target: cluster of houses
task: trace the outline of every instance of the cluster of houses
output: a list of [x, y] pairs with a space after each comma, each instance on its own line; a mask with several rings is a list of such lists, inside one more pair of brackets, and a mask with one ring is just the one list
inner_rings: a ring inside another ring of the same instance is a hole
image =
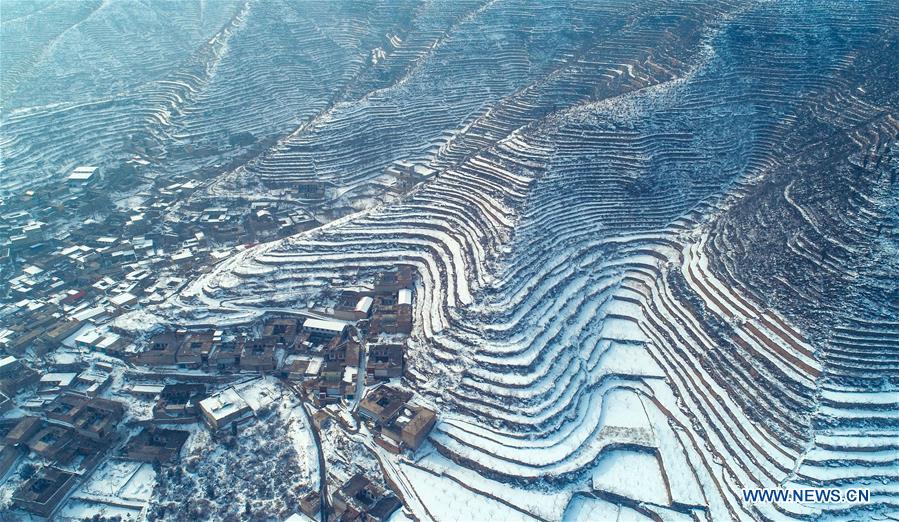
[[410, 402], [413, 397], [412, 393], [383, 384], [369, 392], [359, 405], [359, 415], [373, 424], [380, 437], [376, 438], [375, 442], [394, 453], [398, 453], [405, 449], [417, 450], [421, 445], [437, 421], [436, 412], [426, 407]]
[[[157, 394], [159, 415], [154, 411], [154, 418], [120, 450], [114, 450], [126, 437], [122, 426], [129, 409], [128, 402], [110, 393], [114, 367], [99, 360], [91, 364], [68, 353], [54, 353], [40, 368], [34, 367], [24, 359], [9, 355], [0, 356], [0, 413], [12, 409], [14, 396], [18, 413], [0, 418], [0, 477], [13, 478], [10, 470], [19, 469], [23, 480], [14, 490], [11, 499], [15, 507], [43, 517], [51, 517], [72, 491], [91, 476], [101, 462], [114, 455], [118, 458], [163, 465], [175, 462], [188, 435], [187, 431], [167, 430], [156, 427], [153, 421], [157, 419], [166, 424], [178, 421], [161, 413], [171, 413], [168, 407], [177, 402], [186, 402], [181, 385], [160, 386]], [[205, 393], [205, 388], [188, 387], [200, 395]]]
[[401, 508], [402, 504], [397, 497], [387, 490], [372, 481], [361, 473], [357, 473], [344, 483], [334, 494], [332, 498], [333, 515], [335, 520], [346, 521], [383, 521], [388, 519], [397, 509]]
[[46, 464], [39, 468], [16, 489], [12, 497], [13, 503], [24, 510], [43, 516], [50, 516], [61, 501], [81, 479], [92, 472], [117, 440], [117, 428], [126, 411], [122, 403], [106, 399], [86, 397], [76, 393], [62, 393], [47, 405], [40, 414], [0, 420], [0, 433], [2, 440], [0, 459], [5, 468], [0, 470], [4, 475], [25, 453], [32, 452]]
[[[52, 516], [67, 497], [109, 456], [164, 466], [176, 462], [190, 433], [177, 426], [203, 422], [212, 431], [230, 429], [255, 415], [254, 407], [236, 387], [224, 384], [248, 374], [269, 374], [289, 381], [318, 409], [316, 427], [328, 416], [321, 407], [359, 404], [358, 414], [374, 425], [379, 444], [395, 452], [418, 449], [433, 426], [437, 414], [411, 401], [411, 395], [382, 384], [404, 376], [406, 341], [413, 328], [413, 270], [405, 265], [378, 274], [370, 288], [338, 291], [332, 302], [313, 313], [267, 315], [257, 324], [228, 329], [174, 328], [138, 340], [114, 325], [116, 317], [147, 304], [161, 303], [182, 288], [198, 267], [215, 263], [243, 244], [273, 239], [319, 226], [313, 216], [291, 205], [254, 202], [224, 207], [191, 197], [203, 183], [185, 178], [160, 178], [121, 207], [109, 202], [107, 194], [119, 184], [118, 177], [95, 167], [77, 167], [67, 174], [63, 183], [0, 201], [0, 275], [9, 283], [0, 290], [0, 414], [15, 412], [0, 418], [0, 478], [24, 462], [37, 464], [11, 496], [15, 507], [40, 516]], [[395, 496], [361, 475], [353, 477], [333, 494], [333, 506], [343, 520], [383, 520], [401, 505]], [[327, 187], [312, 181], [292, 188], [290, 196], [303, 201], [322, 201]], [[320, 500], [315, 492], [301, 499], [304, 512], [317, 513]], [[150, 406], [137, 422], [128, 415], [133, 401]], [[123, 424], [133, 427], [135, 421], [140, 429], [125, 441]], [[124, 366], [124, 382], [111, 387]], [[391, 402], [379, 410], [378, 403], [389, 396]], [[100, 206], [102, 219], [92, 218]], [[164, 219], [176, 211], [178, 220]], [[410, 170], [408, 178], [424, 175]]]

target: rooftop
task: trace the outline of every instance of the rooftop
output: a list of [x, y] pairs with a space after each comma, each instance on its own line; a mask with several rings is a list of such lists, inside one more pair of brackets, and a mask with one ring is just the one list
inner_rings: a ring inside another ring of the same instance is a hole
[[309, 329], [316, 329], [332, 331], [336, 333], [342, 332], [347, 327], [346, 323], [334, 320], [327, 320], [312, 318], [308, 318], [303, 322], [303, 327]]
[[216, 420], [220, 420], [225, 418], [249, 407], [245, 400], [239, 396], [235, 390], [228, 388], [218, 394], [200, 401], [200, 407]]

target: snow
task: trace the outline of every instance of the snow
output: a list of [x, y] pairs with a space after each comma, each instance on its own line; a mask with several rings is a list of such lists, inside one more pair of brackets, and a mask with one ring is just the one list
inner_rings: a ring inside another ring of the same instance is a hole
[[312, 329], [329, 331], [337, 333], [341, 332], [346, 328], [347, 324], [343, 322], [335, 320], [329, 320], [313, 318], [306, 318], [303, 324], [303, 329]]
[[276, 380], [270, 376], [265, 377], [253, 380], [241, 385], [233, 387], [233, 390], [238, 397], [255, 412], [260, 411], [270, 404], [283, 393], [279, 387]]
[[107, 460], [92, 474], [90, 478], [79, 490], [79, 492], [94, 495], [98, 495], [108, 497], [116, 497], [143, 465], [135, 461], [117, 460]]
[[637, 500], [665, 506], [670, 505], [670, 500], [664, 479], [664, 475], [657, 458], [649, 453], [620, 449], [607, 452], [602, 456], [592, 475], [592, 486], [594, 490], [612, 493]]
[[43, 384], [53, 384], [62, 387], [69, 387], [78, 374], [76, 373], [66, 372], [64, 373], [48, 373], [43, 375], [39, 381]]
[[56, 519], [61, 521], [70, 522], [88, 520], [97, 515], [109, 519], [118, 516], [124, 521], [140, 521], [145, 519], [140, 508], [131, 508], [98, 502], [93, 501], [89, 501], [73, 498], [64, 505], [56, 515]]
[[233, 389], [229, 388], [217, 394], [200, 401], [199, 405], [201, 409], [216, 420], [220, 420], [238, 412], [243, 409], [249, 406]]
[[70, 174], [67, 179], [70, 181], [77, 181], [81, 182], [90, 180], [98, 169], [95, 167], [82, 166], [75, 169]]
[[132, 393], [143, 394], [157, 394], [162, 392], [164, 385], [145, 385], [137, 384], [130, 387], [129, 389]]
[[364, 296], [360, 298], [355, 307], [355, 310], [365, 314], [369, 312], [370, 308], [373, 303], [373, 298], [369, 296]]
[[[455, 463], [436, 452], [431, 452], [420, 458], [417, 464], [428, 469], [434, 474], [451, 477], [456, 484], [464, 484], [468, 488], [503, 499], [513, 505], [546, 520], [560, 520], [570, 498], [570, 492], [565, 490], [545, 490], [532, 488], [522, 485], [489, 479], [472, 470]], [[420, 500], [428, 505], [442, 502], [442, 497], [429, 497], [419, 493]], [[417, 491], [418, 483], [412, 485]]]
[[125, 292], [114, 296], [109, 299], [110, 303], [116, 306], [123, 306], [137, 301], [137, 297], [129, 292]]
[[123, 498], [134, 500], [147, 501], [151, 498], [153, 489], [156, 483], [156, 474], [151, 464], [145, 463], [138, 468], [125, 485], [120, 492]]
[[425, 508], [435, 521], [440, 522], [475, 520], [520, 521], [533, 521], [537, 519], [494, 499], [474, 492], [454, 480], [437, 475], [408, 464], [401, 464], [400, 469], [414, 487], [415, 494], [421, 499]]
[[97, 514], [108, 516], [120, 515], [126, 520], [138, 520], [142, 519], [141, 513], [151, 498], [156, 481], [156, 474], [151, 464], [117, 459], [109, 459], [102, 463], [92, 475], [74, 492], [71, 500], [65, 504], [59, 515], [60, 519], [73, 518], [78, 519], [89, 518]]
[[562, 520], [566, 522], [607, 521], [613, 522], [619, 520], [619, 506], [602, 499], [578, 495], [574, 497], [567, 509]]
[[287, 518], [282, 522], [315, 522], [314, 519], [307, 516], [303, 513], [294, 513]]
[[605, 338], [622, 341], [645, 342], [646, 338], [636, 321], [622, 318], [606, 316], [602, 322], [602, 336]]
[[603, 409], [599, 424], [604, 427], [640, 430], [651, 432], [651, 426], [639, 396], [633, 390], [625, 388], [615, 388], [605, 394], [603, 401]]
[[73, 318], [82, 321], [86, 321], [90, 319], [94, 318], [106, 312], [105, 307], [101, 305], [97, 305], [86, 309], [72, 315]]

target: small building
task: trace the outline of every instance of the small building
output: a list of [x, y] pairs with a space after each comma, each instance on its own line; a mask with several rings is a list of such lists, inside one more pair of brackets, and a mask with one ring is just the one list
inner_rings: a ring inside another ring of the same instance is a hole
[[14, 405], [13, 401], [6, 395], [0, 390], [0, 415], [12, 409]]
[[370, 296], [362, 296], [357, 303], [354, 310], [361, 318], [368, 317], [373, 303], [373, 298]]
[[413, 270], [411, 266], [406, 265], [402, 265], [393, 270], [383, 272], [375, 279], [374, 289], [375, 293], [395, 293], [402, 289], [412, 287]]
[[162, 391], [165, 387], [164, 385], [148, 384], [135, 384], [123, 390], [130, 394], [145, 399], [154, 399], [159, 396]]
[[338, 519], [380, 521], [388, 519], [393, 512], [400, 508], [402, 504], [394, 495], [378, 485], [373, 483], [365, 476], [357, 473], [346, 482], [333, 496], [332, 503]]
[[197, 418], [199, 401], [205, 398], [206, 388], [203, 383], [182, 383], [165, 385], [159, 393], [159, 398], [153, 409], [153, 415], [154, 419], [180, 423], [192, 422]]
[[314, 425], [319, 431], [328, 429], [331, 424], [332, 418], [330, 414], [323, 408], [318, 410], [313, 414], [312, 419]]
[[415, 451], [420, 447], [436, 423], [437, 416], [436, 412], [424, 407], [407, 405], [395, 419], [382, 427], [381, 434], [391, 439], [398, 444], [405, 446]]
[[67, 181], [70, 186], [83, 186], [95, 183], [99, 177], [99, 170], [97, 167], [87, 166], [81, 166], [74, 169], [67, 178]]
[[216, 341], [213, 332], [192, 332], [187, 334], [183, 342], [181, 342], [176, 355], [176, 363], [179, 367], [197, 369], [208, 364], [210, 354], [215, 349]]
[[362, 400], [359, 405], [359, 413], [364, 417], [374, 422], [380, 426], [394, 419], [406, 404], [412, 397], [413, 393], [386, 386], [380, 386], [367, 394]]
[[0, 357], [0, 377], [8, 376], [13, 374], [20, 370], [22, 367], [21, 361], [15, 357], [10, 355]]
[[107, 388], [112, 382], [112, 376], [108, 374], [92, 371], [86, 371], [79, 374], [75, 379], [77, 391], [91, 397], [95, 397]]
[[152, 426], [144, 429], [130, 440], [124, 449], [123, 456], [129, 459], [157, 464], [168, 464], [176, 461], [190, 433], [186, 431], [165, 429]]
[[216, 430], [225, 428], [231, 424], [252, 415], [252, 410], [243, 398], [240, 397], [234, 389], [229, 388], [217, 394], [200, 401], [199, 407], [204, 419], [211, 429]]
[[132, 362], [139, 365], [150, 366], [174, 366], [176, 363], [176, 357], [179, 345], [176, 335], [172, 332], [168, 332], [154, 336], [149, 342], [147, 349], [139, 353], [134, 357]]
[[134, 305], [138, 303], [138, 298], [133, 294], [129, 292], [124, 292], [113, 296], [109, 298], [109, 302], [117, 309], [121, 310]]
[[33, 435], [37, 433], [42, 427], [44, 423], [42, 419], [32, 416], [27, 416], [21, 418], [9, 432], [4, 437], [3, 442], [8, 445], [17, 445], [27, 443]]
[[403, 288], [398, 291], [397, 298], [397, 306], [409, 305], [413, 304], [412, 303], [412, 293], [411, 289]]
[[316, 520], [318, 519], [318, 515], [321, 509], [321, 495], [316, 491], [311, 491], [300, 497], [299, 504], [300, 502], [300, 508], [303, 514]]
[[49, 517], [54, 513], [61, 502], [77, 483], [75, 474], [52, 467], [45, 467], [25, 482], [13, 493], [12, 498], [14, 505], [28, 512], [44, 517]]
[[263, 328], [262, 337], [273, 341], [276, 346], [290, 349], [294, 347], [300, 332], [298, 320], [294, 318], [272, 318], [265, 321]]
[[47, 418], [57, 421], [73, 428], [80, 435], [94, 441], [107, 440], [114, 432], [125, 411], [124, 405], [118, 402], [99, 398], [90, 398], [70, 393], [64, 393], [52, 401], [46, 411]]
[[76, 372], [55, 372], [42, 375], [39, 382], [39, 389], [43, 392], [50, 392], [66, 390], [72, 387], [78, 375]]
[[239, 365], [242, 348], [238, 343], [233, 342], [229, 342], [218, 346], [209, 356], [209, 367], [219, 370], [225, 370], [237, 367]]
[[40, 381], [40, 375], [35, 371], [22, 364], [20, 360], [16, 360], [9, 368], [16, 368], [7, 372], [0, 376], [0, 391], [11, 397], [16, 395]]
[[307, 318], [303, 324], [303, 329], [310, 334], [310, 338], [316, 342], [327, 342], [336, 337], [341, 338], [345, 335], [347, 328], [347, 324], [339, 321], [318, 319], [314, 318]]
[[294, 381], [300, 381], [305, 380], [305, 373], [310, 363], [310, 359], [296, 359], [292, 361], [282, 369], [282, 375], [288, 379]]
[[57, 458], [72, 442], [75, 437], [71, 428], [58, 425], [44, 423], [41, 428], [28, 439], [26, 446], [32, 451], [44, 458], [51, 459]]
[[369, 354], [366, 366], [367, 376], [371, 379], [388, 379], [402, 376], [404, 365], [404, 346], [396, 344], [381, 344], [369, 346]]
[[375, 338], [382, 334], [399, 334], [410, 335], [413, 325], [412, 320], [411, 291], [403, 289], [398, 293], [377, 296], [374, 301], [372, 315], [369, 325], [369, 338]]
[[357, 321], [368, 317], [370, 312], [373, 299], [371, 296], [358, 293], [354, 291], [342, 291], [339, 295], [333, 310], [334, 317], [344, 320]]
[[298, 197], [307, 200], [318, 200], [324, 197], [325, 191], [325, 186], [324, 182], [313, 180], [304, 180], [294, 184], [294, 189]]
[[21, 449], [13, 446], [4, 445], [0, 444], [0, 477], [5, 477], [17, 462], [22, 453]]
[[270, 372], [274, 370], [276, 365], [275, 356], [275, 340], [270, 337], [267, 338], [245, 341], [242, 349], [240, 355], [239, 365], [242, 370], [260, 372]]

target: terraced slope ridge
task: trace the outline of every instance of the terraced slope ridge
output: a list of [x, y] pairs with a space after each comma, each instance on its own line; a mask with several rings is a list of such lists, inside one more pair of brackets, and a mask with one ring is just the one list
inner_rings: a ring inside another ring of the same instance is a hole
[[[437, 452], [399, 465], [395, 476], [424, 508], [437, 500], [418, 484], [422, 475], [458, 483], [474, 493], [507, 500], [523, 514], [543, 519], [625, 516], [670, 519], [868, 518], [894, 511], [899, 503], [899, 393], [897, 389], [897, 155], [897, 9], [889, 3], [794, 2], [729, 5], [653, 2], [650, 10], [608, 29], [528, 84], [496, 100], [428, 161], [440, 174], [404, 198], [303, 235], [247, 251], [191, 285], [174, 305], [192, 310], [202, 302], [217, 314], [246, 314], [261, 302], [289, 305], [315, 295], [328, 282], [404, 262], [417, 268], [416, 332], [411, 371], [416, 387], [444, 408], [431, 441]], [[745, 504], [740, 488], [783, 486], [867, 487], [873, 499], [866, 505]], [[470, 21], [487, 23], [500, 2]], [[544, 500], [524, 500], [530, 491], [539, 491]]]
[[[178, 68], [161, 59], [156, 75], [124, 87], [129, 95], [23, 106], [17, 94], [28, 87], [27, 53], [49, 52], [22, 48], [4, 85], [4, 170], [11, 175], [64, 163], [69, 145], [42, 131], [45, 117], [96, 142], [94, 150], [120, 152], [108, 133], [147, 132], [154, 146], [167, 152], [248, 129], [268, 142], [217, 178], [198, 198], [219, 202], [266, 197], [268, 191], [310, 182], [329, 186], [319, 200], [294, 203], [335, 210], [326, 224], [300, 234], [244, 248], [186, 284], [175, 298], [140, 313], [170, 324], [231, 325], [273, 310], [303, 310], [336, 287], [348, 287], [403, 264], [415, 272], [412, 331], [402, 382], [439, 410], [435, 428], [419, 451], [397, 456], [373, 447], [406, 512], [421, 520], [454, 520], [467, 505], [489, 506], [493, 517], [528, 520], [894, 520], [899, 516], [899, 4], [887, 0], [703, 1], [657, 0], [577, 2], [501, 1], [372, 3], [364, 12], [334, 13], [322, 3], [244, 2], [190, 35], [204, 42]], [[744, 488], [868, 488], [868, 503], [749, 503], [740, 494]], [[424, 167], [429, 174], [401, 191], [388, 171], [399, 161]], [[222, 156], [169, 156], [162, 167], [175, 171], [219, 162]], [[78, 29], [90, 30], [108, 6], [104, 4]], [[65, 42], [66, 29], [47, 27], [50, 41]]]

